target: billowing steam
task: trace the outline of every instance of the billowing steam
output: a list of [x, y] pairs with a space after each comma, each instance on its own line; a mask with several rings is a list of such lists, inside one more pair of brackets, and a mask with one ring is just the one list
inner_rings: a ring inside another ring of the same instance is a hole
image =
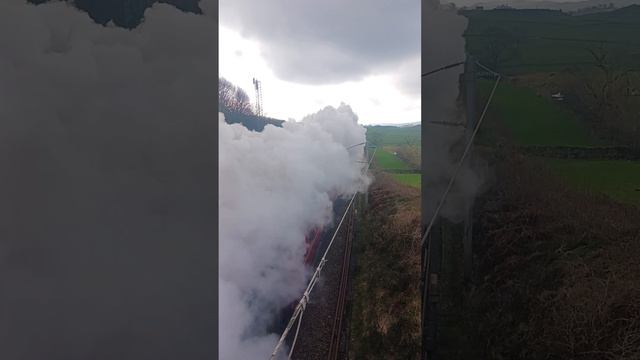
[[[462, 65], [454, 68], [438, 72], [422, 79], [422, 90], [423, 112], [422, 130], [425, 137], [422, 145], [423, 193], [423, 219], [429, 220], [456, 167], [466, 140], [464, 126], [443, 125], [442, 123], [465, 125], [464, 104], [458, 102], [458, 97], [461, 90], [461, 75], [465, 69]], [[451, 10], [441, 6], [437, 0], [429, 0], [423, 3], [422, 34], [422, 69], [424, 73], [452, 64], [465, 61], [465, 43], [463, 35], [467, 25], [467, 19]], [[481, 185], [480, 177], [467, 160], [461, 171], [440, 214], [454, 221], [459, 221]]]
[[298, 122], [285, 122], [282, 128], [269, 125], [261, 133], [249, 131], [240, 124], [228, 125], [223, 120], [223, 114], [219, 114], [219, 164], [220, 262], [219, 267], [220, 313], [220, 359], [255, 359], [268, 358], [280, 334], [269, 334], [266, 329], [277, 311], [301, 296], [308, 271], [303, 262], [305, 234], [314, 227], [325, 226], [332, 221], [332, 195], [350, 195], [367, 186], [369, 180], [362, 174], [363, 146], [349, 147], [365, 141], [365, 129], [357, 124], [357, 118], [349, 106], [343, 105], [337, 108], [328, 107]]

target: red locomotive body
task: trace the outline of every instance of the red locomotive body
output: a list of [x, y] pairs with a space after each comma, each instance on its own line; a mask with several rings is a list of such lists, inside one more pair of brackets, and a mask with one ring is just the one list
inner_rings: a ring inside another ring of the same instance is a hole
[[320, 228], [314, 228], [306, 235], [305, 239], [306, 247], [306, 251], [304, 257], [304, 261], [305, 265], [309, 266], [313, 266], [317, 251], [319, 247], [322, 232]]
[[[329, 239], [323, 239], [324, 232], [333, 228], [329, 225], [326, 229], [322, 227], [314, 227], [306, 234], [305, 239], [306, 250], [304, 255], [303, 262], [310, 272], [308, 274], [309, 278], [318, 264], [317, 260], [322, 255], [317, 253], [323, 246], [323, 241], [327, 241]], [[271, 330], [274, 332], [282, 332], [284, 329], [295, 308], [298, 304], [299, 299], [296, 299], [287, 306], [281, 309], [280, 313]], [[336, 217], [340, 216], [346, 204], [346, 201], [338, 198], [336, 194], [332, 191], [329, 195], [333, 205], [333, 216]]]

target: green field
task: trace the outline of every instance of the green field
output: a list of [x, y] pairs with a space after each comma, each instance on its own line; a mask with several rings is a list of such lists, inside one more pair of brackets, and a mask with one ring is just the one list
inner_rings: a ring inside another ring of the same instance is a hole
[[[460, 12], [470, 20], [465, 34], [468, 52], [478, 58], [488, 66], [497, 66], [499, 71], [506, 73], [522, 73], [544, 71], [558, 71], [570, 64], [581, 64], [593, 62], [593, 58], [587, 50], [603, 46], [616, 60], [626, 65], [637, 65], [637, 58], [640, 51], [640, 6], [632, 6], [614, 11], [578, 16], [572, 16], [558, 11], [546, 10], [487, 10], [483, 11], [469, 10]], [[490, 63], [498, 52], [501, 58], [497, 65]], [[491, 51], [490, 43], [497, 44]]]
[[380, 168], [388, 171], [391, 170], [409, 170], [410, 168], [405, 162], [392, 153], [381, 148], [378, 148], [375, 154], [375, 164]]
[[[603, 145], [600, 141], [591, 137], [586, 129], [574, 115], [560, 104], [537, 95], [531, 89], [514, 86], [504, 83], [498, 89], [491, 105], [483, 138], [494, 134], [500, 127], [495, 125], [497, 121], [515, 142], [521, 145], [556, 146], [568, 146], [585, 147]], [[544, 159], [554, 171], [571, 185], [578, 189], [602, 193], [619, 202], [640, 205], [640, 162], [617, 160], [583, 160], [561, 159]], [[482, 80], [478, 84], [480, 92], [485, 99], [493, 84], [491, 81]]]
[[419, 155], [419, 151], [421, 136], [421, 126], [416, 126], [397, 127], [391, 126], [367, 126], [367, 141], [378, 146], [375, 155], [374, 163], [377, 168], [391, 174], [392, 178], [399, 183], [420, 189], [421, 173], [412, 173], [413, 167], [398, 156], [393, 153], [396, 149], [398, 151], [417, 148]]
[[553, 171], [568, 181], [568, 183], [580, 189], [590, 191], [600, 192], [619, 202], [640, 206], [640, 162], [620, 160], [604, 160], [600, 161], [556, 159], [546, 159]]
[[411, 145], [420, 145], [421, 139], [421, 128], [420, 124], [415, 126], [367, 126], [367, 131], [366, 135], [369, 142], [377, 146], [388, 146]]
[[392, 177], [397, 181], [403, 184], [420, 189], [421, 185], [421, 174], [417, 173], [419, 174], [393, 174]]
[[[492, 101], [488, 115], [488, 122], [495, 121], [500, 121], [512, 139], [520, 145], [565, 146], [594, 146], [601, 145], [598, 141], [590, 136], [588, 130], [572, 112], [553, 100], [539, 96], [532, 89], [510, 85], [506, 80], [500, 84]], [[489, 80], [479, 80], [478, 87], [480, 98], [487, 98], [494, 82]], [[486, 124], [491, 131], [496, 131], [495, 124]]]

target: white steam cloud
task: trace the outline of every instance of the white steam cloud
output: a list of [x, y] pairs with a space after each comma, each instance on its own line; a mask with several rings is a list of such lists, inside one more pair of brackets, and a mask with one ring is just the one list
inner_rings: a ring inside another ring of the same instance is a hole
[[365, 129], [357, 123], [357, 117], [349, 106], [343, 105], [337, 108], [328, 107], [297, 122], [285, 122], [282, 128], [269, 125], [260, 133], [250, 131], [238, 124], [230, 125], [225, 123], [223, 114], [219, 114], [219, 212], [220, 216], [219, 311], [219, 339], [221, 359], [259, 359], [268, 358], [280, 334], [268, 334], [267, 327], [277, 311], [301, 296], [308, 272], [303, 262], [305, 234], [314, 227], [326, 226], [332, 222], [332, 195], [347, 196], [365, 188], [370, 181], [363, 173], [363, 146], [349, 147], [365, 141]]

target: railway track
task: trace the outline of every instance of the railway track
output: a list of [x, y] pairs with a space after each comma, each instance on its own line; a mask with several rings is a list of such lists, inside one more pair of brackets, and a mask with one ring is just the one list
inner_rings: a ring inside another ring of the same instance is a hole
[[352, 243], [354, 232], [354, 211], [350, 210], [346, 232], [345, 246], [342, 258], [341, 271], [338, 287], [337, 302], [334, 315], [332, 331], [329, 345], [328, 360], [338, 360], [342, 349], [341, 345], [344, 333], [343, 329], [345, 310], [348, 296], [350, 269], [350, 264]]
[[307, 306], [301, 326], [299, 335], [291, 360], [311, 360], [346, 359], [347, 353], [347, 323], [345, 315], [347, 309], [349, 290], [351, 249], [355, 230], [355, 215], [353, 209], [347, 213], [332, 249], [327, 256], [327, 264], [322, 273], [322, 277], [315, 290], [313, 297]]

